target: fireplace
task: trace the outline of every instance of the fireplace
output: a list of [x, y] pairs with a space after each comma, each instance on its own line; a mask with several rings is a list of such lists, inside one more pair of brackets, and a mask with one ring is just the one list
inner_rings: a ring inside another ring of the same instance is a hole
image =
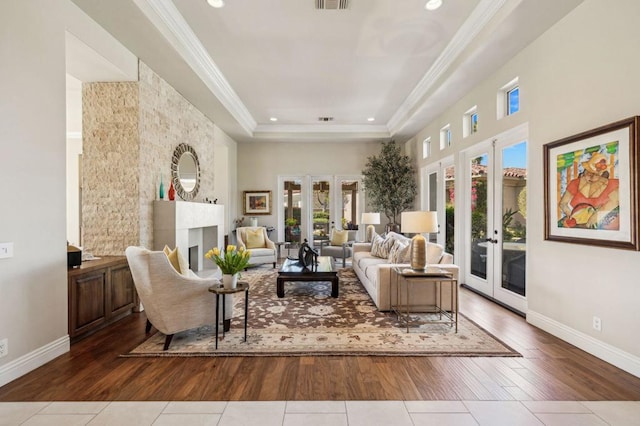
[[190, 268], [197, 272], [206, 269], [215, 269], [214, 263], [206, 260], [203, 255], [213, 247], [223, 248], [225, 231], [224, 224], [224, 206], [215, 204], [180, 201], [170, 201], [156, 200], [154, 204], [154, 250], [162, 250], [166, 244], [171, 248], [178, 247], [180, 252], [189, 257]]

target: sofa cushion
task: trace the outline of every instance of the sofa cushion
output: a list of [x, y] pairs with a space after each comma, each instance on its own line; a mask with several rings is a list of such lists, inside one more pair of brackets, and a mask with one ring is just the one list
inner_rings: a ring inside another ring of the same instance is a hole
[[372, 243], [371, 252], [372, 255], [381, 258], [388, 259], [390, 250], [395, 242], [395, 239], [391, 237], [384, 238], [384, 239], [380, 236], [376, 235]]
[[431, 243], [427, 243], [427, 264], [435, 264], [440, 263], [442, 257], [444, 253], [444, 249], [442, 245]]
[[406, 263], [409, 257], [410, 245], [399, 240], [397, 240], [393, 246], [390, 251], [388, 259], [389, 263], [396, 264], [402, 263]]

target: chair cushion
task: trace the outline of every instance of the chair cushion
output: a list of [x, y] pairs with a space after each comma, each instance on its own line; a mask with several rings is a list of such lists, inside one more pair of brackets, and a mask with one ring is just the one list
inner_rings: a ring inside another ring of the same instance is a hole
[[251, 249], [251, 258], [255, 258], [265, 256], [275, 256], [275, 250], [268, 248], [258, 248], [254, 249]]
[[175, 247], [172, 251], [166, 244], [163, 251], [169, 260], [174, 269], [179, 273], [183, 275], [188, 275], [188, 271], [190, 270], [188, 261], [184, 257], [179, 251], [178, 247]]
[[246, 248], [248, 249], [261, 248], [265, 247], [264, 231], [260, 228], [256, 229], [246, 229]]
[[348, 241], [349, 231], [347, 230], [339, 230], [333, 229], [330, 244], [333, 246], [340, 246]]

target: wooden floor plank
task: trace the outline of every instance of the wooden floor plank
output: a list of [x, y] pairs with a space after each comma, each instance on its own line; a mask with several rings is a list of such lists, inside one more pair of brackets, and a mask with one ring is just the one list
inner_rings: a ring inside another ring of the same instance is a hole
[[134, 314], [74, 344], [69, 352], [24, 376], [0, 388], [0, 401], [179, 400], [193, 401], [206, 400], [504, 400], [640, 400], [640, 379], [590, 355], [529, 324], [522, 318], [467, 290], [460, 290], [460, 309], [466, 316], [522, 354], [523, 358], [486, 357], [480, 358], [448, 357], [368, 357], [362, 356], [138, 358], [120, 358], [146, 339], [144, 328], [146, 319], [144, 314]]

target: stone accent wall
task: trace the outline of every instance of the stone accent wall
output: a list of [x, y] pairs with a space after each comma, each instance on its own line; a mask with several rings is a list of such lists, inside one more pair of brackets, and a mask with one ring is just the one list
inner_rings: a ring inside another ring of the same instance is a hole
[[214, 124], [141, 61], [139, 67], [139, 82], [113, 83], [83, 83], [83, 147], [82, 242], [85, 249], [97, 255], [122, 255], [128, 245], [140, 245], [153, 248], [153, 200], [158, 199], [161, 173], [165, 189], [165, 199], [168, 198], [172, 153], [179, 143], [189, 143], [198, 154], [201, 171], [200, 191], [194, 201], [201, 201], [206, 197], [213, 198], [214, 180]]
[[140, 224], [138, 209], [139, 189], [138, 168], [139, 160], [138, 115], [139, 93], [137, 82], [119, 82], [117, 83], [85, 83], [82, 90], [83, 116], [82, 192], [81, 196], [82, 208], [81, 226], [83, 249], [97, 255], [122, 255], [125, 247], [139, 244]]
[[147, 247], [153, 247], [153, 213], [152, 200], [157, 199], [161, 173], [163, 178], [166, 199], [171, 175], [171, 161], [174, 149], [182, 142], [191, 145], [197, 153], [201, 170], [201, 178], [200, 189], [194, 201], [203, 201], [206, 197], [213, 198], [214, 178], [213, 166], [214, 162], [214, 124], [171, 86], [157, 75], [145, 64], [141, 62], [139, 67], [140, 101], [140, 123], [139, 132], [141, 149], [140, 158], [140, 242]]

